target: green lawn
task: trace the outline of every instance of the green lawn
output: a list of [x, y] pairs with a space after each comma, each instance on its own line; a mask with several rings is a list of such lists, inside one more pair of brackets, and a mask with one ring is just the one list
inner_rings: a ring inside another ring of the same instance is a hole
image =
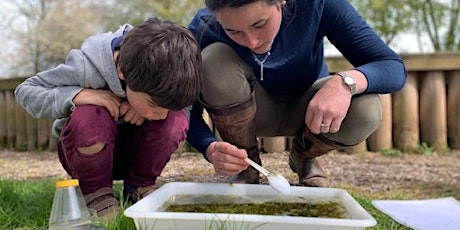
[[[55, 179], [42, 179], [44, 180], [30, 181], [0, 180], [0, 229], [46, 229], [54, 195]], [[429, 190], [422, 190], [425, 185], [419, 188], [414, 188], [415, 193], [411, 193], [406, 191], [380, 191], [376, 193], [368, 194], [363, 192], [359, 188], [343, 186], [342, 188], [346, 189], [377, 221], [378, 225], [369, 229], [381, 230], [402, 229], [410, 229], [398, 224], [373, 207], [371, 201], [375, 199], [410, 199], [434, 197], [453, 196], [458, 200], [460, 197], [460, 185], [431, 185]], [[136, 229], [132, 219], [119, 215], [114, 222], [103, 224], [109, 229], [118, 229], [122, 230]], [[116, 190], [121, 196], [121, 186], [117, 184]]]

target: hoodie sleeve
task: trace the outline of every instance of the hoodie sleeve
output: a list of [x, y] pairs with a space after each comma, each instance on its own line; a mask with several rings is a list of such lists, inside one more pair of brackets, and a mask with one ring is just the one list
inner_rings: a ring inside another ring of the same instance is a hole
[[83, 88], [82, 87], [85, 83], [85, 64], [86, 60], [80, 50], [71, 50], [68, 55], [65, 64], [61, 64], [55, 68], [38, 73], [38, 74], [27, 79], [24, 82], [17, 86], [14, 92], [17, 102], [29, 113], [35, 118], [63, 118], [68, 116], [75, 106], [72, 101], [76, 94], [80, 92]]

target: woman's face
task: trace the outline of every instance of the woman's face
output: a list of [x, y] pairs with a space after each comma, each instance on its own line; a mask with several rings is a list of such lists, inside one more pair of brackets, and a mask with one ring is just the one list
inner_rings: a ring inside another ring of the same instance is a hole
[[236, 8], [227, 7], [214, 13], [216, 17], [228, 36], [235, 42], [250, 49], [255, 53], [260, 54], [268, 52], [270, 49], [273, 41], [279, 30], [282, 16], [281, 5], [281, 1], [275, 5], [269, 5], [264, 1], [259, 1], [252, 3]]

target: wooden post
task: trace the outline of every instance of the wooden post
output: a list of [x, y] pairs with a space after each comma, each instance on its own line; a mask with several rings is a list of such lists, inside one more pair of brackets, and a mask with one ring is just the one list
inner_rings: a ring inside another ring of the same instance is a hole
[[264, 139], [263, 141], [264, 138], [259, 137], [255, 138], [257, 139], [258, 147], [259, 152], [263, 153], [263, 143]]
[[419, 132], [419, 100], [418, 87], [417, 74], [414, 72], [409, 72], [407, 79], [406, 84], [402, 90], [393, 94], [392, 100], [393, 102], [393, 126], [394, 146], [404, 152], [417, 152], [420, 143]]
[[263, 140], [263, 149], [268, 153], [275, 153], [284, 152], [286, 149], [286, 139], [283, 135], [282, 137], [264, 137]]
[[436, 152], [444, 153], [448, 150], [447, 141], [446, 103], [446, 86], [443, 72], [437, 71], [434, 71], [424, 74], [420, 89], [420, 119], [421, 141], [426, 142], [429, 146], [433, 147]]
[[0, 91], [0, 108], [6, 108], [4, 109], [0, 109], [0, 149], [2, 149], [6, 147], [7, 142], [7, 124], [6, 115], [7, 111], [6, 104], [5, 91]]
[[26, 114], [26, 127], [27, 147], [27, 151], [32, 152], [30, 151], [35, 151], [37, 148], [37, 134], [38, 136], [37, 127], [37, 120], [30, 115], [28, 114]]
[[51, 130], [50, 126], [49, 122], [50, 123], [48, 119], [38, 119], [37, 122], [37, 147], [40, 150], [47, 150], [48, 148], [48, 144]]
[[452, 149], [460, 150], [460, 70], [450, 72], [449, 77], [448, 91], [447, 106], [447, 118], [448, 136], [448, 140], [449, 144]]
[[208, 112], [204, 109], [203, 116], [203, 118], [205, 122], [214, 134], [216, 138], [218, 141], [222, 141], [222, 139], [220, 135], [218, 130], [217, 130], [213, 124]]
[[14, 148], [15, 144], [16, 135], [15, 118], [15, 109], [16, 103], [14, 95], [12, 91], [5, 91], [6, 111], [6, 121], [7, 129], [6, 127], [7, 133], [7, 148], [11, 148], [10, 149]]
[[375, 151], [377, 152], [383, 149], [390, 149], [393, 147], [392, 142], [392, 111], [391, 98], [391, 94], [380, 94], [380, 98], [382, 105], [382, 121], [378, 129], [367, 138], [368, 149], [371, 151]]
[[210, 129], [212, 130], [213, 125], [210, 117], [207, 111], [204, 108], [203, 113], [203, 119]]
[[48, 129], [50, 130], [49, 135], [48, 150], [51, 151], [56, 151], [57, 149], [58, 138], [53, 135], [53, 132], [51, 132], [53, 121], [54, 120], [48, 120]]
[[360, 143], [356, 145], [351, 147], [347, 147], [343, 149], [339, 149], [339, 151], [342, 151], [350, 154], [359, 153], [367, 152], [368, 151], [367, 146], [367, 140], [365, 140]]
[[15, 103], [15, 117], [16, 135], [15, 150], [20, 151], [26, 151], [27, 149], [27, 144], [26, 123], [26, 114], [27, 112], [17, 103]]
[[292, 144], [294, 137], [290, 136], [285, 138], [287, 138], [286, 142], [287, 140], [287, 143], [286, 150], [291, 151], [292, 147]]

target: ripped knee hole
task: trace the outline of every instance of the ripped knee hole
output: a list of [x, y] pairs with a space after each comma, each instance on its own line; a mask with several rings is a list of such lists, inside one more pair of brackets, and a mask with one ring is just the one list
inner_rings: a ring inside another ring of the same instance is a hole
[[96, 144], [89, 146], [85, 147], [81, 147], [77, 148], [78, 151], [83, 154], [95, 154], [101, 151], [105, 146], [105, 144], [103, 143], [96, 143]]

